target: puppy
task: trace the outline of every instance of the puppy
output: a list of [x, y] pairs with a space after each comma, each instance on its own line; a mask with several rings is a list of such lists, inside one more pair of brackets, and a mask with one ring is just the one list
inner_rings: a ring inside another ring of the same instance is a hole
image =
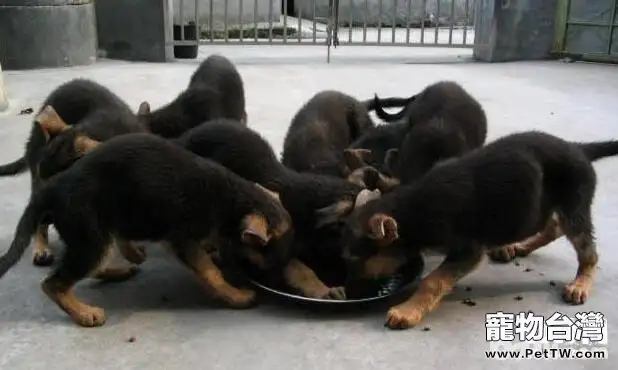
[[282, 162], [285, 166], [300, 172], [307, 172], [342, 177], [348, 176], [350, 172], [345, 166], [342, 151], [366, 131], [374, 126], [367, 109], [367, 105], [350, 96], [338, 91], [327, 90], [318, 93], [307, 102], [294, 116], [284, 140], [282, 158]]
[[152, 112], [148, 103], [144, 102], [139, 106], [138, 113], [140, 119], [153, 133], [166, 138], [174, 138], [179, 136], [187, 130], [203, 122], [216, 118], [229, 118], [239, 120], [246, 124], [247, 120], [244, 86], [240, 75], [233, 63], [222, 55], [214, 54], [204, 60], [192, 76], [187, 89], [178, 95], [176, 99], [167, 105]]
[[[295, 231], [295, 245], [298, 258], [291, 261], [284, 271], [285, 281], [288, 286], [308, 297], [340, 299], [344, 297], [341, 289], [330, 288], [317, 277], [337, 275], [326, 280], [343, 282], [343, 262], [340, 258], [341, 252], [332, 241], [334, 233], [318, 229], [317, 219], [315, 211], [332, 204], [353, 204], [362, 200], [365, 195], [363, 181], [377, 181], [370, 172], [357, 183], [352, 183], [340, 178], [309, 173], [300, 173], [283, 166], [277, 159], [270, 145], [259, 134], [238, 122], [223, 119], [205, 123], [190, 130], [174, 142], [198, 155], [216, 161], [247, 180], [255, 182], [278, 193], [280, 200], [292, 218]], [[333, 211], [332, 217], [342, 219], [352, 210], [340, 208]], [[325, 267], [316, 274], [311, 268]], [[323, 243], [311, 243], [320, 239]]]
[[[48, 97], [35, 117], [27, 144], [24, 157], [0, 168], [0, 175], [4, 176], [18, 174], [29, 168], [31, 176], [31, 192], [35, 193], [45, 180], [69, 167], [83, 155], [85, 140], [77, 140], [78, 137], [86, 136], [98, 141], [103, 141], [118, 135], [135, 132], [142, 132], [147, 129], [140, 124], [135, 115], [125, 102], [105, 87], [93, 81], [84, 79], [74, 79], [57, 87]], [[32, 263], [39, 266], [48, 266], [53, 263], [54, 255], [48, 247], [48, 231], [49, 223], [45, 220], [44, 219], [36, 237], [36, 246]]]
[[[399, 114], [391, 115], [390, 121], [397, 121], [401, 125], [407, 124], [408, 128], [403, 140], [399, 149], [390, 149], [384, 152], [384, 171], [398, 179], [402, 183], [406, 184], [416, 180], [423, 175], [437, 163], [446, 159], [457, 157], [484, 144], [487, 132], [487, 121], [485, 113], [480, 104], [471, 95], [455, 82], [447, 81], [441, 81], [427, 87], [417, 95], [410, 98], [410, 102]], [[376, 111], [379, 116], [387, 113], [382, 111], [378, 102], [376, 102]], [[363, 161], [358, 161], [358, 165], [362, 165]], [[364, 152], [365, 157], [369, 154]]]
[[132, 248], [121, 246], [139, 240], [163, 242], [179, 260], [193, 272], [208, 294], [236, 308], [249, 307], [256, 297], [253, 291], [232, 287], [213, 263], [207, 252], [214, 244], [224, 259], [240, 258], [264, 269], [278, 268], [286, 263], [290, 240], [293, 236], [290, 216], [271, 192], [238, 176], [216, 163], [196, 156], [172, 143], [150, 134], [128, 134], [100, 144], [89, 142], [92, 146], [98, 146], [67, 170], [50, 179], [38, 192], [33, 194], [18, 224], [11, 247], [0, 259], [0, 278], [20, 259], [44, 214], [49, 214], [66, 246], [66, 251], [58, 267], [41, 285], [45, 293], [79, 325], [89, 327], [102, 325], [106, 319], [103, 309], [82, 303], [73, 293], [75, 284], [87, 276], [102, 278], [135, 273], [135, 269], [127, 269], [123, 272], [106, 270], [104, 263], [113, 243], [119, 244], [121, 251]]
[[348, 265], [349, 279], [345, 286], [348, 296], [355, 295], [369, 281], [389, 276], [410, 259], [417, 258], [424, 247], [446, 252], [446, 258], [439, 267], [424, 278], [418, 291], [405, 302], [390, 309], [385, 324], [394, 329], [408, 328], [421, 322], [424, 316], [435, 309], [443, 297], [448, 294], [458, 280], [472, 272], [482, 260], [485, 252], [542, 233], [545, 238], [520, 248], [519, 252], [527, 254], [562, 235], [567, 237], [577, 253], [579, 265], [575, 279], [564, 288], [564, 301], [579, 305], [586, 301], [592, 284], [598, 258], [593, 233], [591, 209], [596, 183], [596, 176], [591, 162], [603, 157], [618, 155], [618, 142], [572, 143], [542, 132], [526, 132], [507, 136], [456, 159], [446, 161], [435, 167], [414, 183], [402, 186], [376, 200], [372, 200], [354, 211], [347, 221], [344, 255]]

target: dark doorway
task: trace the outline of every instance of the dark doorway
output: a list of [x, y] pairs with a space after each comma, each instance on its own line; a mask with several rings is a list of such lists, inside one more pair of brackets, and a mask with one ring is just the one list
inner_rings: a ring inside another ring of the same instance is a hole
[[[281, 5], [281, 14], [287, 14], [287, 16], [291, 16], [295, 17], [296, 16], [296, 12], [294, 8], [295, 4], [295, 0], [282, 0]], [[286, 11], [285, 13], [284, 1], [287, 5], [287, 12]]]

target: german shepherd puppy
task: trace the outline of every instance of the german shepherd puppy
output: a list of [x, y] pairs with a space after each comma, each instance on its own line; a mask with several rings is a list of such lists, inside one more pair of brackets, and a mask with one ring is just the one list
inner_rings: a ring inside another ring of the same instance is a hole
[[398, 114], [390, 115], [381, 109], [377, 95], [375, 105], [378, 116], [388, 121], [406, 121], [408, 125], [408, 131], [398, 151], [391, 150], [385, 165], [388, 170], [403, 183], [410, 183], [426, 173], [434, 165], [443, 160], [459, 156], [484, 144], [487, 132], [487, 121], [485, 113], [479, 102], [457, 83], [450, 81], [443, 81], [430, 85], [418, 94], [410, 98], [409, 104]]
[[[286, 284], [306, 296], [314, 298], [328, 298], [339, 299], [344, 298], [342, 289], [329, 288], [318, 277], [321, 273], [315, 274], [312, 269], [330, 264], [330, 259], [320, 261], [308, 267], [304, 262], [315, 261], [324, 248], [336, 248], [329, 244], [315, 245], [305, 242], [310, 236], [314, 240], [330, 233], [319, 229], [315, 211], [332, 204], [347, 203], [353, 204], [361, 200], [365, 195], [363, 181], [378, 181], [369, 173], [357, 183], [352, 183], [340, 178], [310, 173], [299, 173], [284, 166], [278, 161], [271, 145], [256, 132], [238, 122], [225, 119], [220, 119], [205, 123], [188, 131], [175, 142], [198, 155], [216, 161], [247, 180], [255, 182], [278, 193], [282, 204], [291, 215], [296, 236], [295, 245], [300, 259], [293, 259], [284, 270]], [[340, 250], [322, 252], [340, 260]], [[352, 210], [341, 209], [341, 213], [336, 213], [336, 217], [343, 217]], [[335, 273], [343, 272], [338, 268]], [[344, 279], [342, 275], [340, 284]]]
[[152, 112], [148, 103], [144, 101], [137, 110], [141, 121], [150, 128], [153, 133], [166, 138], [174, 138], [179, 136], [187, 130], [203, 122], [218, 118], [227, 118], [239, 120], [246, 124], [247, 116], [245, 105], [245, 95], [243, 81], [235, 66], [230, 60], [219, 54], [213, 54], [204, 60], [191, 77], [188, 87], [171, 103]]
[[282, 158], [282, 162], [285, 166], [300, 172], [308, 172], [346, 178], [350, 172], [345, 166], [343, 152], [349, 145], [366, 131], [374, 126], [365, 104], [350, 96], [338, 91], [327, 90], [318, 93], [309, 100], [294, 116], [284, 140]]
[[249, 307], [254, 301], [254, 291], [234, 287], [227, 282], [209, 256], [208, 249], [215, 246], [225, 260], [238, 257], [264, 269], [276, 268], [286, 263], [289, 242], [293, 235], [290, 216], [271, 192], [256, 184], [243, 179], [220, 165], [195, 155], [162, 138], [147, 134], [129, 134], [98, 144], [87, 139], [88, 145], [98, 146], [67, 170], [50, 179], [39, 191], [33, 194], [19, 222], [10, 249], [0, 259], [0, 278], [17, 262], [24, 252], [44, 215], [49, 214], [66, 246], [66, 252], [57, 268], [41, 285], [45, 293], [79, 325], [90, 327], [102, 325], [106, 319], [103, 309], [82, 303], [73, 293], [74, 286], [86, 276], [104, 278], [135, 274], [135, 269], [127, 268], [123, 271], [105, 269], [104, 263], [115, 242], [121, 251], [132, 248], [121, 245], [141, 240], [163, 242], [181, 262], [192, 271], [209, 294], [235, 308]]
[[[118, 135], [134, 132], [141, 132], [146, 130], [126, 103], [104, 86], [88, 79], [74, 79], [57, 87], [48, 97], [35, 117], [23, 157], [12, 163], [0, 167], [0, 176], [15, 175], [29, 168], [31, 176], [31, 193], [36, 192], [43, 182], [55, 174], [69, 168], [83, 153], [85, 141], [76, 139], [83, 135], [98, 141], [103, 141]], [[33, 262], [37, 266], [50, 266], [55, 258], [48, 246], [48, 222], [44, 221], [37, 234]]]
[[456, 159], [442, 162], [414, 183], [402, 186], [376, 200], [370, 201], [353, 212], [347, 221], [344, 257], [348, 263], [349, 281], [345, 284], [348, 297], [361, 290], [365, 282], [391, 275], [410, 258], [417, 258], [423, 248], [435, 248], [446, 253], [446, 257], [440, 266], [425, 277], [416, 293], [405, 302], [390, 309], [385, 324], [392, 329], [408, 328], [421, 322], [424, 316], [435, 309], [443, 297], [449, 293], [457, 281], [474, 270], [482, 260], [486, 251], [519, 241], [540, 232], [545, 235], [545, 240], [520, 248], [521, 254], [527, 254], [563, 235], [567, 237], [577, 253], [579, 265], [575, 279], [564, 288], [564, 301], [574, 304], [583, 304], [589, 295], [598, 259], [593, 233], [591, 210], [596, 184], [596, 175], [591, 162], [604, 157], [618, 155], [618, 141], [583, 143], [572, 143], [548, 134], [532, 131], [507, 136]]

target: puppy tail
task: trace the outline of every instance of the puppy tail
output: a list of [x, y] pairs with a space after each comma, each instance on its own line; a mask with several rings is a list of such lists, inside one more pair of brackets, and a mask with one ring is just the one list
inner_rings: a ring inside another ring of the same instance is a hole
[[44, 210], [42, 205], [40, 193], [33, 195], [20, 219], [16, 229], [15, 236], [8, 251], [0, 258], [0, 278], [19, 261], [30, 244], [31, 239], [38, 227], [39, 222], [43, 216]]
[[578, 143], [578, 145], [583, 151], [590, 161], [595, 161], [606, 157], [618, 155], [618, 141], [612, 140], [608, 141], [585, 143]]
[[[382, 120], [386, 122], [392, 122], [402, 120], [406, 116], [408, 104], [416, 99], [416, 95], [409, 98], [389, 98], [380, 100], [377, 94], [375, 94], [372, 105], [375, 111], [377, 116]], [[393, 107], [405, 107], [397, 113], [391, 114], [387, 113], [383, 108], [390, 108]]]
[[3, 165], [0, 166], [0, 176], [10, 176], [15, 175], [21, 173], [26, 169], [27, 165], [25, 158], [26, 157], [21, 157], [15, 161], [7, 164]]

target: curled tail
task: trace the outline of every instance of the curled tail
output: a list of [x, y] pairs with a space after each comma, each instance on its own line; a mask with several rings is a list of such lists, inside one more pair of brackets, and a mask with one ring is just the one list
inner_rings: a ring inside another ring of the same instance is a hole
[[41, 202], [41, 194], [39, 191], [38, 196], [33, 195], [18, 223], [14, 238], [9, 249], [4, 255], [0, 257], [0, 278], [19, 261], [30, 244], [31, 239], [37, 229], [44, 212]]
[[[408, 98], [388, 98], [380, 100], [377, 94], [375, 94], [372, 107], [375, 111], [377, 116], [382, 120], [386, 122], [390, 122], [402, 120], [405, 117], [408, 104], [416, 99], [416, 96], [412, 96]], [[391, 108], [394, 107], [405, 107], [397, 113], [390, 114], [383, 110], [383, 108]]]
[[374, 98], [372, 98], [364, 101], [363, 103], [368, 111], [376, 110], [378, 108], [382, 107], [387, 108], [404, 107], [408, 105], [410, 101], [414, 100], [414, 97], [408, 98], [386, 98], [382, 100], [379, 99], [375, 93]]
[[27, 164], [24, 156], [15, 161], [7, 164], [3, 165], [0, 166], [0, 176], [10, 176], [18, 174], [22, 172], [27, 168]]
[[606, 157], [618, 155], [618, 141], [614, 140], [606, 141], [584, 143], [576, 143], [583, 151], [590, 161], [595, 161]]

